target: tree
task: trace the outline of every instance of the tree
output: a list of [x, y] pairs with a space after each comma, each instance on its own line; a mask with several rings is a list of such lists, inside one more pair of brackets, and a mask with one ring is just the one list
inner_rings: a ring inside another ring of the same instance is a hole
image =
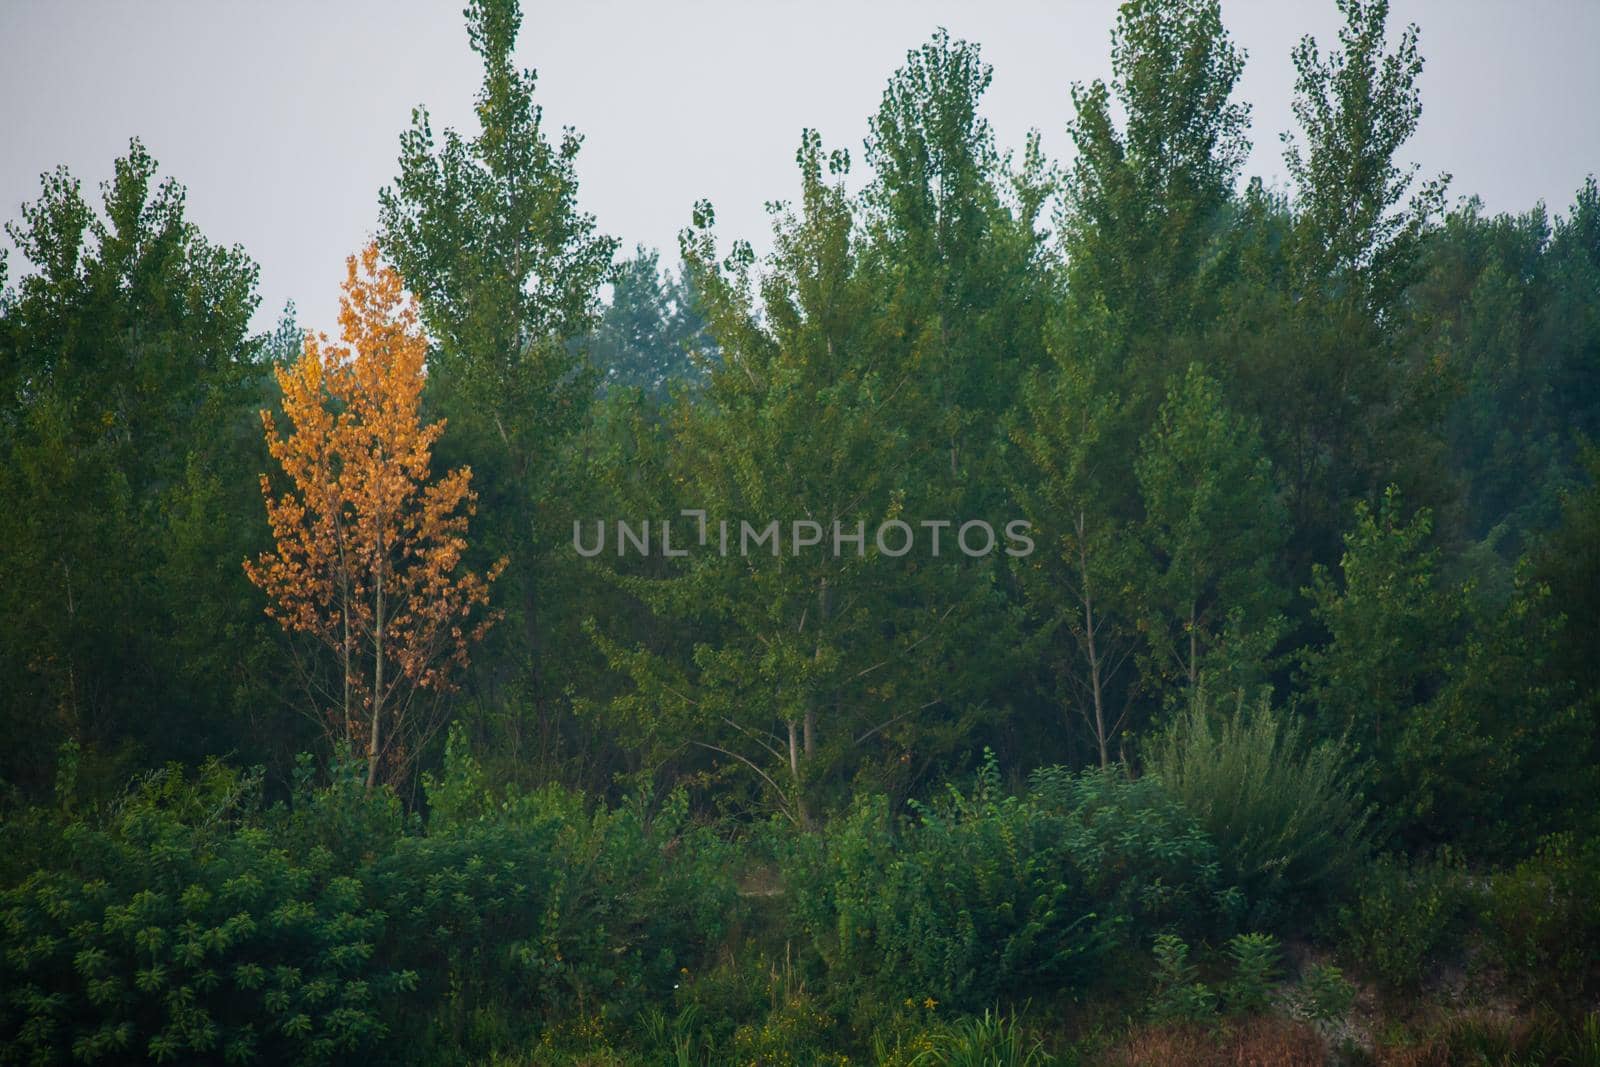
[[1445, 639], [1460, 608], [1449, 603], [1436, 585], [1437, 551], [1428, 547], [1432, 515], [1424, 508], [1406, 521], [1400, 491], [1390, 486], [1376, 511], [1361, 502], [1356, 505], [1356, 525], [1344, 538], [1345, 550], [1340, 567], [1342, 581], [1336, 581], [1326, 568], [1317, 567], [1311, 587], [1303, 591], [1314, 603], [1313, 616], [1329, 633], [1329, 644], [1303, 652], [1303, 669], [1309, 695], [1328, 719], [1332, 733], [1348, 730], [1359, 744], [1380, 751], [1397, 737], [1409, 709], [1431, 697], [1427, 684], [1436, 677], [1445, 652]]
[[[714, 771], [749, 783], [762, 806], [809, 826], [844, 786], [876, 771], [903, 789], [963, 738], [976, 671], [956, 664], [956, 647], [981, 647], [993, 625], [977, 625], [993, 589], [929, 559], [927, 530], [914, 559], [900, 545], [926, 515], [916, 510], [925, 445], [916, 438], [914, 365], [885, 325], [884, 294], [854, 227], [854, 203], [842, 187], [846, 156], [824, 152], [819, 135], [807, 130], [798, 153], [802, 188], [798, 204], [778, 211], [773, 252], [758, 288], [748, 244], [718, 258], [709, 204], [696, 207], [696, 225], [683, 235], [684, 255], [702, 288], [711, 331], [723, 355], [696, 404], [674, 407], [667, 473], [683, 506], [702, 512], [701, 518], [669, 519], [671, 541], [690, 552], [662, 575], [625, 574], [618, 578], [663, 621], [669, 639], [625, 643], [596, 624], [596, 636], [614, 667], [632, 682], [606, 709], [632, 746], [660, 759], [689, 746], [717, 759]], [[884, 552], [875, 541], [881, 523], [904, 522]], [[943, 531], [943, 556], [955, 555], [955, 529]]]
[[[1225, 259], [1210, 255], [1246, 153], [1249, 106], [1230, 100], [1245, 60], [1223, 27], [1218, 0], [1131, 0], [1120, 7], [1112, 44], [1113, 80], [1073, 86], [1075, 117], [1068, 128], [1078, 153], [1069, 178], [1063, 231], [1070, 303], [1081, 315], [1107, 314], [1110, 350], [1103, 355], [1122, 377], [1121, 389], [1143, 417], [1153, 409], [1169, 376], [1188, 362], [1182, 353], [1215, 313]], [[1126, 120], [1119, 130], [1112, 112], [1119, 104]]]
[[1251, 341], [1239, 346], [1242, 406], [1261, 419], [1275, 465], [1285, 478], [1296, 535], [1292, 550], [1299, 575], [1314, 560], [1329, 562], [1337, 555], [1338, 534], [1353, 499], [1373, 500], [1385, 484], [1397, 483], [1411, 496], [1425, 500], [1449, 479], [1434, 476], [1440, 450], [1425, 428], [1433, 426], [1441, 382], [1436, 361], [1408, 345], [1407, 289], [1419, 278], [1421, 239], [1443, 203], [1445, 179], [1430, 180], [1411, 192], [1417, 169], [1400, 165], [1394, 157], [1416, 129], [1422, 109], [1417, 81], [1423, 67], [1417, 27], [1408, 26], [1390, 51], [1386, 31], [1388, 0], [1338, 0], [1345, 19], [1337, 48], [1324, 58], [1315, 40], [1306, 36], [1293, 53], [1297, 72], [1294, 109], [1302, 133], [1284, 135], [1286, 161], [1294, 186], [1287, 234], [1265, 226], [1256, 235], [1275, 245], [1276, 284], [1257, 274], [1244, 282], [1272, 293]]
[[1203, 669], [1215, 668], [1227, 677], [1211, 691], [1230, 693], [1246, 682], [1259, 681], [1265, 657], [1284, 628], [1278, 612], [1285, 599], [1272, 571], [1284, 541], [1285, 520], [1256, 426], [1226, 409], [1219, 384], [1193, 364], [1182, 379], [1174, 382], [1134, 465], [1144, 510], [1142, 533], [1148, 557], [1142, 600], [1145, 636], [1152, 653], [1150, 684], [1177, 676], [1192, 695], [1200, 683]]
[[452, 671], [466, 666], [469, 645], [479, 641], [497, 616], [482, 611], [503, 561], [481, 576], [462, 567], [468, 521], [476, 500], [469, 468], [461, 467], [431, 479], [432, 451], [445, 423], [424, 424], [419, 417], [427, 344], [397, 272], [379, 264], [376, 244], [349, 259], [340, 316], [344, 346], [308, 334], [301, 359], [277, 372], [290, 432], [283, 435], [270, 411], [261, 412], [269, 451], [289, 480], [290, 488], [275, 496], [269, 475], [260, 476], [275, 548], [244, 564], [247, 576], [269, 596], [268, 614], [290, 632], [308, 635], [335, 655], [338, 691], [320, 693], [330, 733], [366, 758], [368, 790], [377, 783], [381, 767], [390, 783], [399, 779], [441, 722], [436, 710], [417, 706], [418, 695], [447, 691]]
[[[1376, 508], [1357, 502], [1354, 527], [1345, 534], [1339, 581], [1320, 565], [1314, 568], [1312, 585], [1301, 592], [1312, 601], [1312, 617], [1327, 633], [1327, 642], [1300, 649], [1301, 681], [1326, 737], [1347, 736], [1373, 764], [1376, 778], [1374, 797], [1391, 832], [1407, 829], [1417, 815], [1418, 762], [1406, 754], [1417, 750], [1430, 726], [1423, 711], [1441, 695], [1452, 659], [1462, 655], [1460, 624], [1468, 605], [1465, 589], [1438, 580], [1438, 549], [1430, 547], [1431, 513], [1424, 507], [1407, 520], [1400, 492], [1391, 485]], [[1481, 734], [1458, 718], [1452, 729], [1462, 732], [1458, 748], [1478, 744]]]
[[[564, 546], [581, 494], [594, 477], [571, 444], [585, 423], [595, 396], [595, 375], [582, 353], [582, 341], [593, 326], [617, 242], [596, 232], [595, 219], [578, 209], [575, 163], [583, 139], [569, 127], [553, 143], [534, 98], [536, 74], [515, 68], [513, 52], [521, 22], [518, 0], [471, 0], [466, 9], [469, 41], [483, 63], [483, 80], [474, 105], [480, 131], [470, 139], [448, 128], [437, 141], [425, 110], [419, 108], [401, 139], [398, 176], [380, 195], [380, 246], [417, 295], [422, 317], [435, 344], [429, 363], [428, 404], [450, 420], [453, 435], [442, 446], [453, 457], [471, 457], [484, 488], [478, 565], [508, 557], [502, 597], [509, 615], [486, 657], [492, 668], [475, 681], [497, 703], [527, 698], [542, 736], [556, 734], [562, 694], [586, 659], [551, 652], [588, 647], [578, 629], [579, 612], [566, 609], [591, 595]], [[520, 708], [508, 724], [519, 731]]]
[[997, 149], [992, 129], [978, 110], [993, 73], [976, 44], [953, 39], [942, 28], [890, 77], [864, 146], [873, 177], [863, 195], [868, 242], [864, 251], [892, 295], [889, 311], [923, 363], [915, 382], [926, 403], [926, 432], [942, 435], [944, 448], [929, 454], [929, 476], [945, 489], [954, 508], [974, 510], [994, 501], [1000, 480], [994, 469], [997, 419], [1013, 402], [1024, 371], [1038, 363], [1050, 275], [1040, 214], [1055, 189], [1055, 174], [1042, 157], [1036, 132], [1028, 137], [1019, 169]]
[[[1057, 366], [1028, 376], [1010, 435], [1020, 454], [1013, 489], [1043, 548], [1035, 556], [1020, 563], [1024, 593], [1036, 626], [1030, 642], [1048, 661], [1064, 691], [1057, 698], [1075, 710], [1089, 730], [1101, 767], [1110, 764], [1132, 711], [1134, 690], [1124, 673], [1135, 651], [1136, 606], [1131, 587], [1135, 525], [1117, 506], [1116, 482], [1125, 475], [1127, 458], [1118, 441], [1129, 416], [1120, 397], [1098, 380], [1083, 352], [1099, 341], [1057, 337], [1052, 346]], [[1066, 634], [1066, 642], [1055, 644], [1058, 633]], [[1089, 326], [1079, 323], [1078, 330], [1093, 333]]]
[[618, 264], [612, 276], [612, 296], [600, 316], [588, 343], [588, 357], [603, 377], [604, 387], [638, 387], [656, 402], [666, 401], [672, 385], [703, 385], [707, 361], [715, 355], [687, 268], [674, 275], [661, 269], [658, 252], [639, 246], [633, 257]]
[[[0, 757], [0, 776], [25, 787], [42, 786], [49, 750], [65, 736], [81, 745], [87, 758], [163, 761], [248, 745], [238, 713], [272, 704], [270, 632], [235, 561], [256, 535], [256, 518], [228, 493], [255, 464], [259, 440], [249, 428], [262, 374], [262, 342], [248, 331], [256, 303], [256, 266], [240, 248], [214, 245], [186, 218], [184, 191], [134, 139], [103, 187], [98, 211], [65, 167], [43, 176], [41, 193], [6, 230], [33, 268], [0, 301], [0, 626], [0, 725], [22, 741]], [[187, 524], [203, 512], [203, 528]]]

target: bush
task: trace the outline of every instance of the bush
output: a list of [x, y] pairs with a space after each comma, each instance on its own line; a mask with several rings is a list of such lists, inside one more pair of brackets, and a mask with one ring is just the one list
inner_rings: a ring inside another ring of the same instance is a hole
[[[58, 857], [0, 894], [0, 1060], [137, 1059], [191, 1063], [322, 1063], [416, 1053], [433, 1042], [454, 1050], [518, 1042], [511, 1018], [540, 1022], [636, 1007], [647, 996], [668, 997], [679, 967], [717, 935], [734, 899], [718, 843], [686, 824], [686, 799], [677, 793], [656, 813], [643, 801], [618, 810], [587, 810], [580, 797], [555, 790], [460, 804], [423, 833], [386, 791], [368, 792], [342, 769], [328, 788], [304, 791], [293, 807], [260, 812], [253, 780], [210, 766], [194, 784], [173, 773], [150, 776], [103, 822], [69, 821]], [[470, 793], [476, 767], [458, 758], [440, 787]]]
[[393, 1033], [398, 1004], [417, 986], [416, 973], [383, 961], [379, 949], [388, 931], [386, 916], [368, 897], [362, 879], [323, 847], [293, 858], [233, 803], [211, 811], [192, 802], [204, 796], [205, 784], [185, 794], [163, 776], [132, 797], [117, 817], [103, 829], [78, 820], [65, 829], [64, 862], [36, 872], [0, 896], [5, 951], [0, 963], [0, 1034], [5, 1048], [36, 1062], [109, 1058], [202, 1063], [326, 1063], [372, 1053]]
[[1222, 991], [1229, 1011], [1238, 1014], [1257, 1014], [1265, 1011], [1271, 1003], [1273, 988], [1280, 976], [1279, 960], [1282, 951], [1275, 937], [1260, 933], [1238, 934], [1228, 942], [1227, 950], [1234, 972]]
[[668, 1000], [681, 969], [719, 937], [736, 904], [732, 884], [723, 868], [727, 850], [709, 833], [689, 826], [686, 795], [674, 792], [655, 812], [646, 795], [619, 809], [588, 808], [581, 796], [555, 787], [497, 797], [485, 788], [481, 769], [452, 731], [443, 777], [425, 781], [433, 814], [426, 835], [405, 838], [371, 866], [372, 889], [393, 915], [396, 950], [424, 978], [426, 999], [441, 1006], [447, 1044], [461, 1044], [467, 1012], [493, 1005], [502, 1013], [534, 1022], [600, 1010], [628, 1016], [651, 1000]]
[[1441, 954], [1452, 946], [1460, 947], [1472, 925], [1477, 906], [1476, 897], [1464, 868], [1447, 854], [1436, 863], [1409, 865], [1387, 856], [1371, 866], [1354, 903], [1338, 909], [1342, 945], [1349, 958], [1391, 991], [1412, 991], [1418, 988], [1429, 967], [1441, 962]]
[[1492, 953], [1524, 993], [1568, 1006], [1581, 1004], [1600, 988], [1600, 841], [1579, 841], [1569, 835], [1557, 835], [1546, 840], [1536, 855], [1492, 879], [1485, 935]]
[[1189, 946], [1173, 934], [1164, 934], [1157, 938], [1153, 949], [1156, 966], [1156, 987], [1149, 1005], [1149, 1013], [1153, 1021], [1168, 1023], [1200, 1023], [1214, 1020], [1217, 1008], [1217, 997], [1210, 987], [1199, 980], [1197, 967], [1189, 961]]
[[949, 1067], [1045, 1067], [1053, 1062], [1040, 1040], [1029, 1035], [1014, 1016], [1009, 1018], [985, 1009], [983, 1016], [965, 1018], [935, 1033], [928, 1048], [911, 1061], [914, 1065], [945, 1065]]
[[991, 755], [970, 795], [951, 788], [944, 799], [896, 823], [882, 798], [862, 802], [824, 834], [799, 836], [785, 862], [796, 922], [809, 933], [840, 995], [891, 1003], [929, 997], [958, 1009], [978, 1010], [1012, 994], [1081, 987], [1097, 980], [1111, 951], [1134, 944], [1168, 925], [1211, 921], [1220, 903], [1213, 848], [1187, 815], [1150, 780], [1130, 781], [1114, 770], [1073, 775], [1055, 769], [1037, 774], [1026, 797], [1005, 796]]
[[1347, 750], [1335, 742], [1309, 743], [1303, 738], [1299, 722], [1291, 715], [1276, 712], [1265, 699], [1251, 709], [1241, 703], [1229, 717], [1217, 718], [1202, 693], [1156, 738], [1146, 754], [1146, 766], [1192, 814], [1217, 845], [1224, 880], [1241, 888], [1255, 905], [1270, 905], [1283, 899], [1295, 904], [1334, 893], [1365, 856], [1368, 817]]
[[1302, 1017], [1322, 1027], [1331, 1027], [1343, 1020], [1355, 1003], [1357, 989], [1344, 976], [1339, 968], [1331, 964], [1319, 964], [1310, 966], [1303, 976], [1295, 998], [1295, 1006]]

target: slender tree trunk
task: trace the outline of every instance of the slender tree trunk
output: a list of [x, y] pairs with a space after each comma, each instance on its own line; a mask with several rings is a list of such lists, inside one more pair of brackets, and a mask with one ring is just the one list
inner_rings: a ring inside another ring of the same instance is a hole
[[1195, 604], [1191, 602], [1189, 614], [1189, 650], [1187, 675], [1189, 688], [1192, 694], [1197, 685], [1198, 671], [1197, 663], [1198, 655], [1198, 644], [1197, 621]]
[[[825, 577], [820, 580], [818, 595], [818, 613], [817, 636], [813, 662], [821, 662], [827, 622], [830, 609], [829, 580]], [[804, 755], [808, 761], [815, 756], [817, 715], [814, 701], [808, 704], [803, 723], [803, 735]]]
[[61, 565], [63, 570], [69, 634], [67, 663], [67, 713], [69, 734], [75, 739], [81, 739], [83, 731], [75, 663], [75, 655], [70, 637], [76, 633], [76, 610], [70, 562], [63, 560]]
[[341, 580], [341, 616], [342, 628], [343, 714], [344, 731], [341, 744], [353, 744], [355, 731], [351, 705], [351, 685], [354, 668], [354, 656], [350, 629], [348, 576], [343, 576]]
[[812, 825], [805, 801], [800, 768], [800, 755], [801, 749], [800, 724], [791, 718], [787, 723], [788, 731], [788, 747], [793, 793], [793, 807], [795, 816], [802, 828], [810, 829]]
[[376, 596], [374, 640], [375, 644], [374, 690], [372, 698], [372, 708], [366, 788], [369, 792], [375, 787], [379, 759], [380, 725], [383, 702], [384, 668], [384, 595], [382, 578], [380, 574]]
[[1087, 552], [1084, 535], [1086, 526], [1084, 514], [1080, 512], [1077, 523], [1081, 589], [1081, 598], [1084, 610], [1085, 649], [1089, 664], [1091, 689], [1096, 734], [1101, 768], [1109, 766], [1108, 740], [1105, 719], [1102, 670], [1096, 639], [1096, 623]]

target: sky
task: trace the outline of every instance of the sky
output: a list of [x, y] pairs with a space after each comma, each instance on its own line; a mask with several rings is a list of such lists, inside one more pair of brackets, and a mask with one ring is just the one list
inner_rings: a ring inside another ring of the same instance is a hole
[[[11, 221], [38, 192], [40, 173], [65, 163], [92, 194], [135, 134], [187, 191], [189, 216], [213, 242], [242, 245], [261, 266], [261, 329], [293, 298], [301, 326], [332, 330], [345, 257], [366, 242], [377, 222], [377, 191], [394, 178], [399, 136], [417, 105], [427, 106], [435, 126], [471, 131], [479, 68], [468, 46], [459, 0], [277, 0], [271, 4], [196, 0], [0, 0], [0, 95], [7, 107], [0, 147], [0, 215]], [[628, 250], [640, 242], [676, 258], [676, 237], [697, 198], [714, 202], [723, 241], [739, 236], [769, 247], [766, 202], [792, 196], [797, 186], [793, 153], [806, 126], [861, 160], [861, 142], [888, 75], [939, 26], [980, 45], [996, 73], [984, 107], [1002, 147], [1017, 148], [1035, 127], [1050, 157], [1069, 160], [1070, 85], [1108, 75], [1114, 0], [673, 0], [526, 0], [517, 59], [540, 73], [538, 95], [550, 130], [573, 125], [586, 139], [578, 164], [581, 205]], [[1421, 25], [1423, 115], [1417, 136], [1401, 152], [1427, 175], [1449, 172], [1452, 198], [1475, 193], [1490, 211], [1522, 211], [1542, 199], [1559, 214], [1588, 174], [1600, 170], [1599, 0], [1392, 0], [1391, 35], [1409, 21]], [[1284, 181], [1279, 132], [1291, 128], [1292, 47], [1307, 32], [1330, 48], [1340, 23], [1333, 0], [1223, 0], [1224, 22], [1248, 56], [1237, 97], [1253, 104], [1253, 150], [1245, 174]], [[27, 269], [12, 250], [12, 281]]]

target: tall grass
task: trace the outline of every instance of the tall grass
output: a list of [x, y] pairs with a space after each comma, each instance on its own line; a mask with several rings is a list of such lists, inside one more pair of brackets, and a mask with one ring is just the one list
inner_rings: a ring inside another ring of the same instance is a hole
[[1216, 842], [1225, 875], [1258, 905], [1302, 905], [1337, 888], [1367, 855], [1370, 810], [1362, 799], [1358, 772], [1346, 746], [1336, 741], [1311, 742], [1295, 716], [1274, 710], [1267, 699], [1248, 706], [1241, 700], [1229, 714], [1215, 711], [1202, 692], [1156, 737], [1146, 753], [1146, 769], [1158, 776]]
[[1047, 1067], [1055, 1061], [1046, 1051], [1041, 1041], [1027, 1033], [1015, 1016], [1008, 1017], [986, 1009], [982, 1017], [968, 1017], [957, 1022], [935, 1038], [935, 1045], [915, 1058], [913, 1064], [943, 1067]]

